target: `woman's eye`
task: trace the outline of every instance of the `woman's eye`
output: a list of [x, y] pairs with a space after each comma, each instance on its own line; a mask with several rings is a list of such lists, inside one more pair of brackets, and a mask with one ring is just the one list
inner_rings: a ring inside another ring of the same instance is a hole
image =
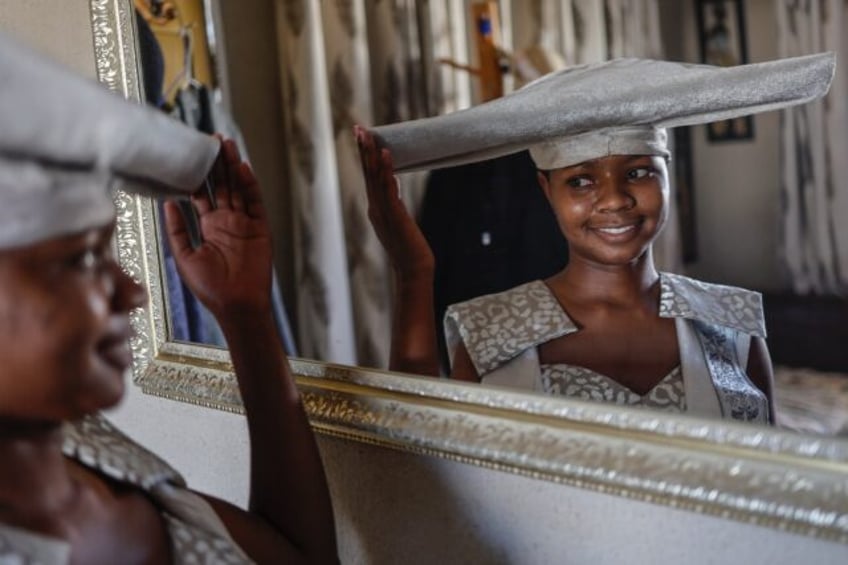
[[96, 267], [98, 263], [98, 257], [95, 251], [91, 249], [88, 249], [76, 256], [73, 262], [74, 266], [83, 270], [90, 270]]
[[654, 176], [656, 171], [651, 167], [638, 167], [628, 171], [628, 179], [641, 179]]
[[586, 188], [592, 185], [592, 181], [588, 177], [584, 176], [578, 176], [576, 177], [569, 178], [566, 182], [567, 185], [573, 188], [580, 189]]
[[83, 271], [91, 271], [99, 269], [105, 262], [107, 258], [107, 253], [98, 248], [91, 248], [83, 251], [74, 256], [71, 262], [71, 266], [76, 269]]

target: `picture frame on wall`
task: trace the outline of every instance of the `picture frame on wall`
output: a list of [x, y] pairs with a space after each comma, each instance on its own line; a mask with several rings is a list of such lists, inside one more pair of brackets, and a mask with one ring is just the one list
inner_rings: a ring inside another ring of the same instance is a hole
[[[696, 0], [696, 13], [701, 62], [718, 66], [730, 66], [748, 63], [745, 27], [744, 1], [740, 0]], [[706, 128], [709, 141], [714, 142], [749, 140], [754, 138], [754, 121], [751, 115], [707, 124]]]

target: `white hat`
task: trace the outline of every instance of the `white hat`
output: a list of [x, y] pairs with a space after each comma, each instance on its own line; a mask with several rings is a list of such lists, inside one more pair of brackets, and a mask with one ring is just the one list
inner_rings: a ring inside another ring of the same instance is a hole
[[712, 122], [804, 103], [824, 95], [829, 88], [835, 69], [835, 54], [822, 54], [730, 67], [722, 67], [640, 59], [621, 59], [573, 68], [547, 75], [504, 97], [472, 108], [447, 115], [377, 127], [372, 130], [391, 151], [396, 170], [401, 171], [444, 167], [488, 159], [528, 149], [540, 169], [555, 169], [612, 154], [667, 154], [664, 128]]
[[95, 82], [87, 80], [0, 34], [0, 249], [16, 247], [106, 224], [115, 216], [111, 192], [116, 188], [159, 195], [192, 193], [200, 186], [218, 154], [220, 141], [185, 126], [156, 110], [129, 102]]

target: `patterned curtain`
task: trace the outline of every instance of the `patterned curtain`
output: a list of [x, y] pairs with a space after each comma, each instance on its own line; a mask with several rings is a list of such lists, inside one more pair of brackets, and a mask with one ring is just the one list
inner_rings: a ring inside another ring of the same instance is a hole
[[560, 54], [568, 66], [602, 61], [608, 58], [607, 43], [607, 28], [604, 2], [597, 0], [515, 0], [511, 2], [512, 30], [512, 46], [518, 52], [537, 45]]
[[843, 220], [848, 212], [848, 163], [843, 152], [848, 145], [848, 90], [846, 82], [844, 61], [848, 58], [848, 40], [844, 36], [848, 20], [844, 0], [778, 0], [779, 56], [794, 56], [829, 50], [837, 53], [838, 68], [829, 94], [825, 99], [783, 111], [781, 126], [782, 255], [794, 292], [801, 294], [848, 294], [848, 224]]
[[[422, 117], [440, 111], [450, 97], [443, 96], [434, 57], [431, 16], [444, 17], [445, 4], [398, 0], [275, 0], [288, 144], [288, 157], [294, 206], [295, 258], [298, 345], [303, 356], [329, 361], [375, 367], [387, 367], [390, 342], [390, 278], [384, 252], [368, 222], [366, 196], [356, 147], [351, 128], [356, 123], [372, 125]], [[421, 190], [421, 177], [412, 175], [402, 179], [403, 195], [413, 209]]]
[[336, 158], [337, 182], [342, 207], [344, 235], [353, 314], [354, 340], [359, 365], [371, 367], [387, 367], [390, 342], [390, 301], [391, 293], [388, 266], [383, 250], [367, 219], [367, 201], [356, 144], [352, 134], [352, 127], [355, 123], [370, 124], [374, 123], [372, 92], [370, 81], [370, 65], [364, 2], [360, 0], [325, 0], [322, 4], [325, 48]]
[[347, 364], [356, 364], [353, 320], [342, 217], [342, 201], [337, 170], [338, 163], [330, 99], [328, 66], [326, 62], [321, 6], [319, 0], [277, 0], [276, 9], [281, 67], [282, 90], [286, 107], [286, 127], [291, 149], [287, 155], [294, 208], [294, 235], [296, 253], [294, 271], [297, 278], [297, 338], [300, 354], [305, 357]]

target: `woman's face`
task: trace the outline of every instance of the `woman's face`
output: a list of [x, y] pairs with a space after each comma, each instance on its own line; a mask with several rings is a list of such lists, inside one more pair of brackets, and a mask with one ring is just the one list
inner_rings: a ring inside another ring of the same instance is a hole
[[33, 421], [57, 421], [71, 419], [117, 404], [123, 393], [125, 372], [132, 360], [128, 340], [131, 335], [129, 311], [146, 303], [145, 290], [123, 272], [115, 260], [110, 243], [114, 224], [18, 249], [0, 252], [0, 398], [0, 418]]
[[539, 172], [539, 181], [554, 211], [561, 229], [569, 244], [569, 260], [584, 260], [594, 264], [610, 266], [631, 264], [645, 254], [667, 219], [668, 195], [668, 174], [664, 158], [654, 156], [614, 155], [551, 171], [548, 176]]

